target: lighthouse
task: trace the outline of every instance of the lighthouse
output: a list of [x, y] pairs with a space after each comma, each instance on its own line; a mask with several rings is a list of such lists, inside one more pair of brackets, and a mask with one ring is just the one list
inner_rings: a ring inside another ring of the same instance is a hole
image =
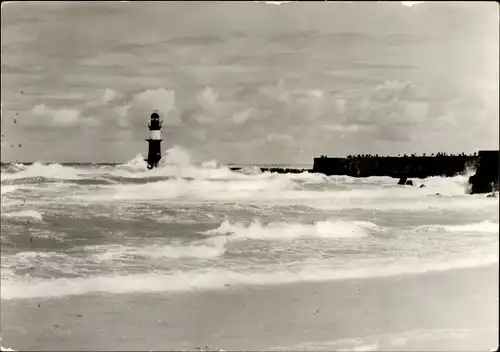
[[160, 121], [160, 117], [158, 113], [155, 112], [150, 115], [150, 122], [148, 126], [150, 133], [149, 138], [145, 140], [148, 142], [148, 156], [146, 160], [148, 169], [152, 169], [153, 167], [157, 167], [159, 162], [161, 158], [161, 140], [162, 142], [161, 130], [162, 122]]

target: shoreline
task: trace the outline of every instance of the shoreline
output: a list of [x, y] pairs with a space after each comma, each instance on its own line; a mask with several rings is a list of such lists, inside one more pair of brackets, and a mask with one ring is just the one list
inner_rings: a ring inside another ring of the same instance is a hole
[[[410, 335], [404, 344], [393, 345], [391, 338], [376, 342], [379, 350], [433, 347], [437, 338], [439, 349], [454, 350], [459, 349], [490, 350], [498, 345], [498, 263], [489, 266], [401, 276], [285, 284], [268, 286], [228, 287], [222, 290], [137, 294], [68, 296], [63, 298], [23, 299], [2, 300], [2, 329], [3, 345], [16, 350], [84, 350], [113, 349], [117, 350], [174, 349], [194, 350], [198, 347], [219, 350], [268, 349], [286, 345], [288, 350], [312, 341], [342, 348], [342, 340], [354, 340], [366, 345], [366, 336], [404, 335], [412, 331], [465, 331], [458, 346], [457, 338], [435, 337], [432, 341], [413, 341]], [[465, 332], [482, 331], [467, 337]]]

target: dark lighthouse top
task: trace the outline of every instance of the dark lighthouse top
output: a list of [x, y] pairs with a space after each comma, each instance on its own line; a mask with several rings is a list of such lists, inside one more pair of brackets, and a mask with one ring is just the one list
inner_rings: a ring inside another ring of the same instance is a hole
[[157, 113], [153, 113], [150, 118], [150, 122], [148, 126], [150, 130], [160, 130], [161, 128], [161, 123], [159, 115]]

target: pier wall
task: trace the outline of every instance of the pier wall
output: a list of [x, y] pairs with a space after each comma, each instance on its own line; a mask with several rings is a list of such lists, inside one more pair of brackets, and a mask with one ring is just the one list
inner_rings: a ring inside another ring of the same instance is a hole
[[475, 175], [474, 175], [469, 178], [469, 182], [471, 186], [471, 194], [482, 193], [487, 193], [499, 190], [499, 185], [500, 151], [490, 150], [488, 151], [480, 151], [478, 154], [478, 161]]
[[312, 172], [321, 173], [328, 175], [346, 175], [354, 177], [387, 176], [397, 178], [405, 177], [408, 178], [424, 178], [432, 176], [445, 176], [450, 177], [465, 171], [467, 167], [476, 167], [478, 156], [462, 155], [453, 156], [443, 155], [439, 156], [416, 156], [394, 157], [377, 157], [373, 156], [365, 157], [337, 158], [320, 157], [314, 159], [314, 164]]

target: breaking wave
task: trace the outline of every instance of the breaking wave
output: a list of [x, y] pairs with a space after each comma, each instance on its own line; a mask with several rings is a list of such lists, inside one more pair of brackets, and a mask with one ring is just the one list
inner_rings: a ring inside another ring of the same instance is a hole
[[[267, 172], [262, 172], [257, 166], [247, 166], [238, 171], [231, 171], [229, 167], [214, 160], [204, 161], [195, 161], [192, 152], [182, 147], [176, 145], [166, 151], [158, 167], [149, 171], [142, 155], [138, 155], [125, 163], [114, 166], [76, 167], [57, 164], [45, 164], [38, 162], [28, 166], [20, 164], [13, 164], [3, 168], [1, 173], [2, 181], [36, 178], [38, 179], [71, 180], [77, 183], [86, 178], [95, 178], [127, 181], [127, 179], [161, 179], [165, 180], [174, 179], [219, 181], [239, 181], [260, 182], [268, 180], [283, 179], [310, 184], [323, 184], [338, 185], [342, 184], [379, 185], [390, 183], [394, 183], [394, 179], [389, 177], [378, 177], [356, 178], [345, 176], [330, 176], [306, 172], [298, 174], [275, 174]], [[423, 184], [430, 188], [420, 191], [430, 193], [440, 190], [460, 194], [464, 194], [464, 187], [473, 171], [469, 170], [465, 173], [451, 178], [433, 177], [422, 180], [416, 180], [416, 186]], [[355, 192], [351, 192], [347, 196], [356, 196]]]
[[43, 217], [41, 213], [35, 210], [22, 210], [24, 211], [12, 212], [2, 212], [2, 217], [11, 218], [16, 218], [25, 219], [27, 218], [32, 219], [38, 221], [42, 221]]
[[17, 171], [13, 172], [1, 172], [1, 181], [22, 179], [41, 178], [67, 180], [77, 180], [82, 178], [86, 175], [91, 173], [90, 171], [82, 168], [78, 169], [73, 167], [65, 166], [58, 164], [43, 164], [39, 162], [36, 162], [28, 166], [22, 165], [18, 165]]
[[285, 270], [274, 270], [266, 272], [247, 272], [218, 268], [212, 268], [172, 273], [168, 274], [157, 272], [116, 276], [102, 276], [71, 278], [43, 279], [23, 279], [2, 282], [1, 293], [3, 299], [18, 299], [40, 297], [62, 297], [72, 295], [81, 295], [91, 293], [103, 293], [114, 294], [163, 292], [196, 290], [219, 289], [232, 285], [266, 285], [283, 284], [299, 282], [315, 282], [361, 278], [385, 277], [416, 274], [465, 268], [487, 266], [498, 262], [498, 255], [483, 255], [479, 257], [454, 259], [446, 258], [439, 262], [423, 263], [408, 262], [396, 264], [388, 263], [378, 264], [374, 263], [360, 267], [347, 269], [319, 268], [310, 267], [293, 272]]
[[141, 246], [137, 247], [117, 245], [99, 245], [101, 246], [86, 247], [85, 250], [95, 252], [91, 256], [98, 261], [104, 262], [128, 259], [135, 257], [140, 257], [152, 259], [156, 259], [167, 258], [171, 259], [188, 258], [198, 258], [203, 259], [216, 258], [222, 256], [226, 250], [223, 245], [216, 246], [200, 245], [177, 246], [155, 245]]
[[14, 351], [16, 350], [6, 347], [4, 347], [0, 345], [0, 351]]
[[[449, 178], [435, 177], [414, 180], [416, 187], [397, 186], [397, 180], [389, 177], [377, 177], [357, 178], [346, 176], [330, 176], [306, 172], [298, 174], [282, 174], [263, 172], [254, 166], [241, 171], [235, 171], [213, 160], [202, 162], [195, 159], [190, 151], [180, 146], [175, 146], [167, 150], [158, 168], [147, 170], [143, 156], [139, 155], [123, 164], [114, 166], [74, 167], [55, 164], [47, 165], [36, 163], [30, 166], [14, 165], [2, 169], [2, 195], [6, 198], [3, 203], [13, 206], [19, 204], [20, 184], [30, 183], [30, 189], [22, 189], [23, 195], [36, 191], [38, 199], [49, 202], [64, 198], [66, 202], [90, 204], [108, 202], [153, 202], [174, 201], [189, 202], [196, 201], [225, 203], [236, 202], [247, 204], [262, 204], [299, 205], [324, 211], [351, 209], [404, 210], [432, 211], [449, 208], [449, 201], [453, 198], [453, 209], [466, 209], [498, 204], [498, 199], [466, 195], [468, 177], [471, 172]], [[49, 187], [40, 185], [50, 183]], [[423, 183], [426, 187], [420, 188]]]
[[13, 185], [3, 185], [5, 186], [1, 186], [0, 189], [2, 195], [5, 194], [10, 193], [15, 191], [20, 187]]
[[461, 225], [431, 225], [419, 226], [419, 229], [430, 230], [440, 230], [450, 232], [456, 232], [461, 233], [468, 232], [491, 233], [499, 233], [499, 223], [494, 223], [490, 221], [481, 221], [483, 222], [472, 223]]
[[310, 224], [274, 222], [264, 225], [258, 219], [248, 225], [238, 222], [233, 224], [229, 221], [225, 220], [218, 228], [202, 232], [206, 235], [212, 235], [229, 234], [225, 238], [229, 240], [259, 239], [268, 240], [287, 240], [305, 237], [332, 238], [357, 238], [369, 236], [369, 230], [378, 229], [377, 225], [370, 222], [354, 221], [318, 221]]

